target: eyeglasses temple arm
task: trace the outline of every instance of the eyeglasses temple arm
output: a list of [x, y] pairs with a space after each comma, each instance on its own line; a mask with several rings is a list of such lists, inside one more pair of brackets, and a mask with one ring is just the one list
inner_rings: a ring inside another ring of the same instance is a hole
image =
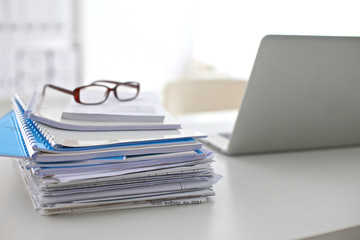
[[46, 90], [46, 87], [49, 87], [57, 90], [68, 94], [73, 95], [73, 91], [60, 87], [50, 84], [45, 84], [43, 90], [42, 95], [44, 95]]

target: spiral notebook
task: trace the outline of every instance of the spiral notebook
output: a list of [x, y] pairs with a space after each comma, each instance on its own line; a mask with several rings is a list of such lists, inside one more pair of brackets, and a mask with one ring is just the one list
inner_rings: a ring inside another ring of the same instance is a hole
[[[14, 99], [12, 99], [15, 113], [21, 123], [36, 132], [39, 132], [42, 136], [39, 140], [44, 140], [49, 143], [51, 147], [57, 150], [90, 150], [96, 148], [127, 145], [131, 144], [150, 143], [156, 144], [167, 143], [173, 140], [188, 140], [194, 138], [203, 138], [207, 136], [206, 134], [193, 130], [185, 128], [181, 128], [177, 130], [144, 130], [135, 131], [131, 130], [123, 131], [120, 130], [116, 131], [75, 131], [56, 128], [46, 125], [24, 118], [25, 109]], [[49, 148], [45, 142], [45, 146], [39, 148]], [[37, 141], [36, 141], [38, 143], [42, 143]]]
[[[10, 113], [12, 124], [17, 123], [16, 131], [13, 131], [14, 138], [17, 142], [24, 143], [17, 148], [16, 154], [8, 154], [4, 153], [3, 155], [10, 156], [32, 157], [35, 161], [42, 162], [84, 160], [94, 158], [112, 157], [122, 155], [136, 155], [158, 153], [167, 153], [177, 151], [189, 151], [201, 149], [201, 144], [193, 137], [205, 137], [202, 133], [186, 129], [158, 131], [99, 131], [95, 132], [91, 131], [73, 131], [57, 129], [39, 124], [34, 121], [23, 118], [24, 110], [14, 99], [13, 101], [14, 113]], [[22, 147], [24, 154], [18, 153]], [[18, 140], [22, 136], [23, 141]]]

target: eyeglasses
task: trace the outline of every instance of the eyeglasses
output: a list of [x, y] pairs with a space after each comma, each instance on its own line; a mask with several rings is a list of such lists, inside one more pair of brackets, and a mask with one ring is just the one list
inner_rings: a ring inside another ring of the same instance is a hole
[[[47, 87], [49, 87], [68, 94], [72, 95], [77, 103], [88, 105], [95, 105], [100, 104], [106, 101], [110, 93], [113, 92], [114, 96], [120, 101], [129, 101], [135, 99], [139, 94], [140, 88], [140, 84], [137, 82], [120, 82], [108, 80], [98, 80], [88, 85], [77, 87], [73, 91], [60, 87], [50, 84], [45, 84], [43, 90], [43, 94], [44, 96]], [[116, 86], [112, 87], [106, 86], [110, 84], [114, 84]]]

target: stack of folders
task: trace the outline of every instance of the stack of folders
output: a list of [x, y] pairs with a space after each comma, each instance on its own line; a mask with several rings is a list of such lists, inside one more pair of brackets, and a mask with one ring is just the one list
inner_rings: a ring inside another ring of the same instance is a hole
[[213, 153], [202, 148], [202, 144], [196, 140], [207, 136], [202, 133], [184, 128], [153, 130], [134, 130], [92, 131], [86, 130], [76, 131], [47, 125], [24, 116], [27, 106], [19, 97], [14, 97], [13, 102], [13, 110], [0, 119], [0, 128], [2, 132], [0, 137], [1, 155], [17, 157], [19, 169], [35, 208], [40, 214], [45, 215], [106, 210], [164, 206], [205, 203], [208, 196], [215, 195], [212, 186], [221, 178], [212, 170]]

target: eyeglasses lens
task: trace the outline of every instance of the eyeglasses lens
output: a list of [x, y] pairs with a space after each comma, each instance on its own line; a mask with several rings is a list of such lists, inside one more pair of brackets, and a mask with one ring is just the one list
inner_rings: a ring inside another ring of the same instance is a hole
[[138, 91], [136, 87], [125, 85], [119, 85], [116, 89], [116, 93], [119, 99], [122, 100], [128, 100], [133, 98], [137, 96]]
[[108, 88], [104, 86], [92, 85], [80, 89], [79, 96], [81, 103], [88, 104], [94, 104], [103, 102], [106, 98], [107, 90]]

